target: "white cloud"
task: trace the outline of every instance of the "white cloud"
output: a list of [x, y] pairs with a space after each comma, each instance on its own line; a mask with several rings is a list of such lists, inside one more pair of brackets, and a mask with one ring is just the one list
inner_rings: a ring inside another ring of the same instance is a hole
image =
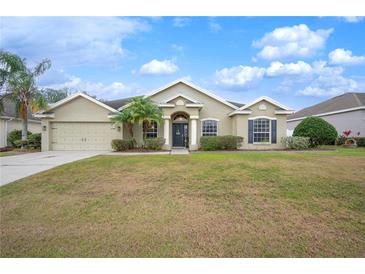
[[40, 77], [38, 84], [41, 88], [46, 88], [61, 89], [66, 88], [72, 92], [84, 91], [98, 98], [105, 99], [120, 98], [130, 96], [135, 90], [130, 86], [123, 83], [124, 82], [117, 81], [107, 84], [100, 82], [96, 82], [83, 79], [80, 77], [66, 73], [64, 70], [58, 70], [52, 69], [47, 73]]
[[345, 17], [341, 17], [347, 22], [352, 23], [356, 23], [360, 22], [365, 18], [362, 16], [343, 16]]
[[173, 45], [172, 43], [171, 48], [179, 52], [183, 52], [184, 51], [184, 47], [180, 45], [174, 44]]
[[247, 87], [253, 84], [257, 81], [262, 79], [265, 73], [265, 69], [260, 67], [240, 66], [235, 66], [237, 67], [224, 68], [215, 72], [216, 84], [228, 86], [232, 86]]
[[321, 75], [316, 79], [308, 86], [301, 90], [297, 92], [298, 95], [309, 96], [335, 96], [347, 92], [356, 91], [359, 87], [358, 82], [350, 78], [347, 78], [341, 75]]
[[263, 59], [271, 60], [280, 58], [297, 57], [309, 57], [314, 55], [319, 49], [323, 48], [328, 37], [332, 33], [333, 29], [319, 29], [315, 31], [310, 30], [307, 25], [303, 24], [288, 27], [276, 28], [272, 32], [264, 34], [264, 37], [257, 41], [253, 41], [253, 46], [263, 49], [256, 55]]
[[149, 25], [143, 20], [132, 18], [104, 17], [2, 17], [2, 47], [25, 57], [31, 61], [38, 61], [44, 58], [51, 58], [53, 62], [58, 65], [103, 64], [116, 65], [127, 52], [122, 46], [123, 40], [129, 36], [149, 29]]
[[179, 70], [178, 66], [171, 60], [164, 60], [160, 61], [155, 59], [143, 65], [140, 69], [140, 73], [143, 75], [165, 75], [172, 74]]
[[344, 65], [354, 65], [365, 64], [365, 56], [354, 56], [350, 50], [346, 50], [341, 48], [339, 48], [330, 52], [328, 56], [331, 64]]
[[209, 21], [209, 27], [212, 32], [219, 32], [222, 28], [220, 24], [216, 22], [212, 19], [210, 20]]
[[110, 84], [105, 84], [101, 82], [97, 82], [87, 81], [75, 76], [71, 75], [66, 75], [66, 73], [64, 77], [68, 79], [65, 82], [56, 84], [45, 85], [41, 86], [50, 88], [59, 89], [66, 88], [73, 92], [84, 91], [98, 98], [107, 99], [126, 97], [126, 94], [130, 94], [130, 88], [121, 82], [114, 82]]
[[318, 60], [320, 61], [314, 61], [312, 65], [313, 71], [314, 74], [324, 76], [329, 76], [327, 77], [340, 75], [342, 74], [344, 70], [343, 67], [339, 66], [329, 66], [327, 62], [322, 60]]
[[284, 64], [280, 62], [276, 61], [277, 62], [272, 62], [268, 68], [266, 70], [266, 75], [271, 77], [289, 75], [299, 75], [308, 74], [312, 72], [312, 68], [311, 65], [307, 64], [308, 63], [301, 61], [296, 62], [298, 63], [290, 63]]
[[191, 19], [186, 17], [175, 17], [173, 20], [173, 26], [178, 27], [185, 27], [189, 25], [190, 25], [191, 21]]

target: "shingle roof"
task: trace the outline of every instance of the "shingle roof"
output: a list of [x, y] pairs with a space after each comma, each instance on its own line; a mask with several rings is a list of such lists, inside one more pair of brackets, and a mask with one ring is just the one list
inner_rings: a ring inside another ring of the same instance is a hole
[[126, 98], [113, 100], [109, 101], [103, 101], [103, 103], [115, 109], [117, 109], [127, 104], [134, 98], [139, 97], [137, 96], [133, 96], [135, 97], [130, 97]]
[[365, 93], [361, 93], [349, 92], [351, 93], [346, 93], [315, 105], [305, 108], [289, 116], [287, 120], [300, 118], [315, 115], [336, 111], [353, 108], [365, 106]]
[[[131, 101], [134, 98], [139, 97], [137, 96], [133, 97], [131, 97], [120, 99], [119, 99], [108, 101], [103, 101], [103, 103], [115, 109], [117, 109], [125, 105]], [[236, 102], [228, 101], [230, 103], [238, 107], [240, 107], [244, 106], [244, 104]]]
[[246, 104], [231, 101], [227, 101], [230, 103], [238, 107], [239, 108], [245, 105]]
[[[19, 115], [16, 110], [16, 106], [15, 102], [7, 98], [4, 98], [2, 102], [3, 106], [3, 110], [0, 110], [0, 116], [3, 116], [15, 118], [19, 118]], [[28, 119], [35, 120], [39, 120], [39, 118], [34, 117], [31, 111], [28, 111]]]

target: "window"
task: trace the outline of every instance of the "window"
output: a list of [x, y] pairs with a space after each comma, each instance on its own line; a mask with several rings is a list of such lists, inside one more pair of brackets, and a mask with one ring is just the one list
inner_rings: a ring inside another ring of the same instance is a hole
[[202, 136], [217, 136], [217, 121], [213, 120], [206, 120], [202, 122]]
[[270, 141], [270, 119], [260, 118], [253, 121], [253, 142], [256, 143], [269, 143]]
[[144, 132], [147, 139], [148, 138], [157, 138], [157, 122], [155, 121], [151, 121], [151, 122], [148, 129]]

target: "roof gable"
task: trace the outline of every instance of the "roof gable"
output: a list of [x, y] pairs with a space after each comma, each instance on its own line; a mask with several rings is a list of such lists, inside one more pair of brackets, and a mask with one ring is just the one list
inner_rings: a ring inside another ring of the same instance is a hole
[[251, 102], [247, 104], [242, 106], [236, 110], [230, 113], [229, 116], [235, 115], [238, 114], [250, 114], [251, 112], [250, 106], [251, 107], [263, 101], [266, 101], [274, 106], [278, 107], [278, 109], [276, 112], [276, 114], [289, 114], [293, 113], [293, 110], [292, 110], [288, 107], [278, 102], [271, 98], [266, 96], [262, 96]]
[[165, 100], [164, 101], [163, 103], [169, 103], [175, 100], [175, 99], [179, 99], [182, 98], [186, 100], [190, 103], [200, 103], [195, 99], [193, 98], [180, 93], [181, 94], [178, 94], [172, 97]]
[[149, 94], [148, 94], [144, 97], [150, 97], [164, 91], [165, 90], [179, 83], [185, 84], [186, 85], [197, 91], [222, 103], [232, 108], [233, 109], [237, 109], [238, 107], [229, 102], [222, 98], [214, 94], [195, 85], [194, 84], [183, 79], [179, 79], [165, 86], [153, 91]]
[[86, 94], [81, 92], [77, 92], [51, 105], [47, 110], [48, 113], [49, 111], [59, 107], [79, 97], [82, 97], [104, 108], [112, 112], [118, 112], [117, 110], [109, 106]]
[[291, 109], [289, 107], [285, 106], [271, 98], [266, 96], [261, 96], [255, 100], [239, 108], [239, 110], [244, 110], [248, 109], [252, 106], [262, 101], [266, 101], [270, 103], [275, 106], [279, 107], [280, 109], [290, 111]]

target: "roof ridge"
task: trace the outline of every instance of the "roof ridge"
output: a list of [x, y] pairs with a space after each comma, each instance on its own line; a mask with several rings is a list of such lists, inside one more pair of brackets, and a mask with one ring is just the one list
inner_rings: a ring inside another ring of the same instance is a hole
[[352, 93], [352, 95], [353, 95], [355, 99], [358, 104], [358, 106], [362, 106], [362, 104], [360, 100], [357, 95], [357, 93]]

